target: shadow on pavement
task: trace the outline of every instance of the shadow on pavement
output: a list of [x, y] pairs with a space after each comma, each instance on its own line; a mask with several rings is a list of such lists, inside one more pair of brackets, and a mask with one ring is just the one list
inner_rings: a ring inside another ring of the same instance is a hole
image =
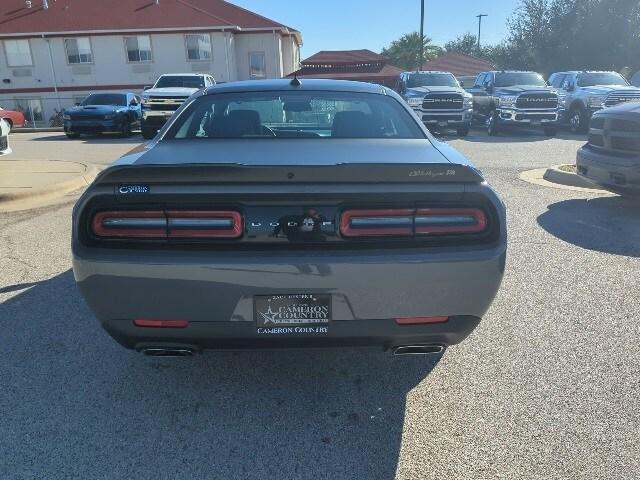
[[576, 199], [563, 201], [550, 205], [547, 211], [538, 217], [537, 221], [544, 230], [564, 241], [586, 249], [607, 253], [635, 257], [640, 257], [640, 202], [616, 196], [587, 199]]
[[0, 305], [1, 355], [4, 407], [0, 422], [0, 446], [4, 465], [0, 467], [0, 476], [7, 478], [26, 473], [37, 478], [195, 478], [342, 478], [387, 479], [395, 475], [401, 443], [407, 393], [428, 375], [437, 362], [420, 357], [396, 358], [378, 351], [299, 351], [228, 353], [211, 353], [188, 359], [152, 359], [121, 348], [104, 333], [80, 297], [70, 271], [40, 283]]

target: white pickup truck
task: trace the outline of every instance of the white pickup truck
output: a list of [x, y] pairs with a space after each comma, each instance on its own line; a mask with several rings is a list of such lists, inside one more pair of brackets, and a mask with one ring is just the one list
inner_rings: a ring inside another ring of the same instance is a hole
[[215, 80], [211, 75], [199, 73], [180, 73], [178, 74], [165, 74], [160, 76], [152, 87], [145, 89], [142, 95], [142, 114], [141, 129], [144, 139], [151, 139], [186, 99], [199, 90], [216, 84]]

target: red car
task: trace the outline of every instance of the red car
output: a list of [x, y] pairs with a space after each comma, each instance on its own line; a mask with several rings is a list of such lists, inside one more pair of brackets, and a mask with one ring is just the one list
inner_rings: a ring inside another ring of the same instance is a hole
[[25, 117], [22, 113], [17, 111], [5, 110], [0, 107], [0, 118], [2, 118], [8, 123], [10, 128], [17, 127], [23, 127], [25, 124]]

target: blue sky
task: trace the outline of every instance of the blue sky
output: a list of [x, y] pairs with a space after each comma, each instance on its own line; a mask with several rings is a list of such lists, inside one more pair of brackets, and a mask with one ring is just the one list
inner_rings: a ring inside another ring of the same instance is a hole
[[[366, 48], [378, 52], [393, 40], [410, 31], [419, 30], [420, 0], [234, 0], [229, 1], [265, 16], [296, 28], [302, 32], [305, 44], [302, 51], [303, 59], [321, 50], [333, 50]], [[477, 33], [477, 13], [489, 14], [488, 18], [483, 19], [483, 40], [493, 43], [500, 41], [507, 33], [506, 21], [518, 4], [519, 0], [494, 0], [482, 2], [477, 0], [426, 0], [425, 33], [440, 45], [468, 31]]]

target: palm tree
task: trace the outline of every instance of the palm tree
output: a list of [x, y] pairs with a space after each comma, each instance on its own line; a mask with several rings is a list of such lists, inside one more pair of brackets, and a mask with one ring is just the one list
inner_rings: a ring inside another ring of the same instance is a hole
[[[412, 33], [403, 35], [401, 38], [392, 42], [389, 47], [382, 50], [381, 54], [387, 58], [391, 64], [406, 70], [421, 69], [420, 60], [420, 35], [417, 31]], [[441, 47], [432, 44], [432, 39], [425, 36], [423, 37], [424, 53], [424, 60], [428, 61], [437, 57], [442, 51]]]

